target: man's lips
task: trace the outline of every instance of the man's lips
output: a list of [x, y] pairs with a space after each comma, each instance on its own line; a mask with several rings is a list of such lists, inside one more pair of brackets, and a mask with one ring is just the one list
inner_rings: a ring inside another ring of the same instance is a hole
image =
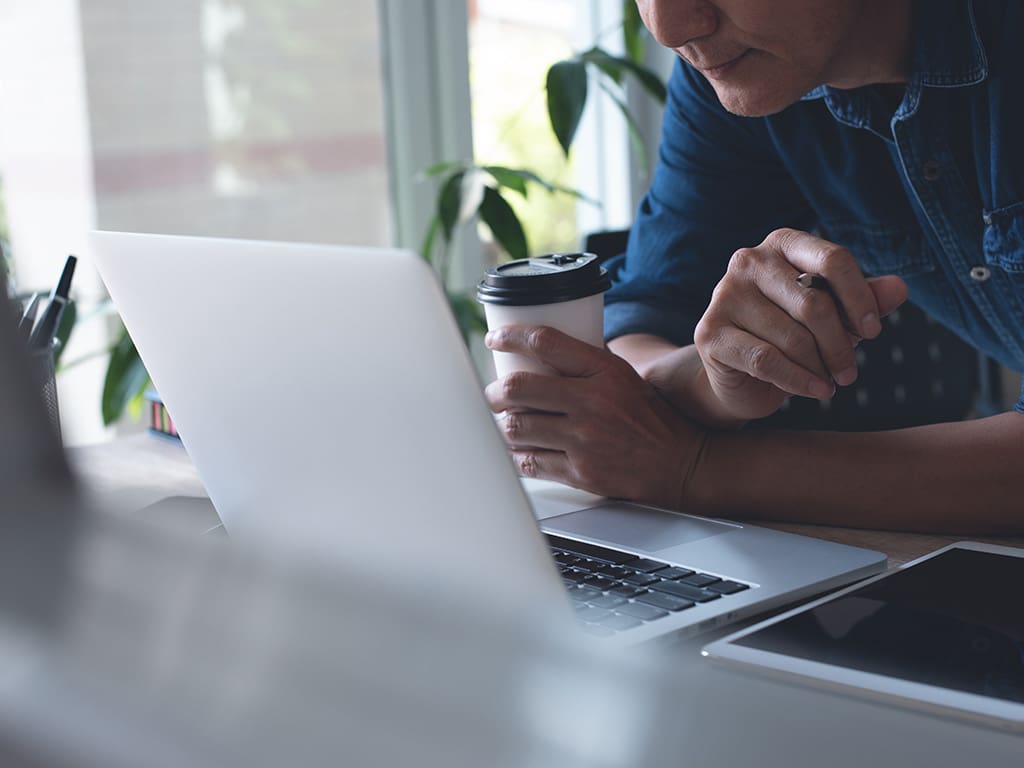
[[729, 73], [733, 67], [746, 57], [750, 50], [749, 49], [733, 58], [715, 66], [701, 67], [696, 68], [707, 77], [713, 79], [717, 79], [722, 77]]

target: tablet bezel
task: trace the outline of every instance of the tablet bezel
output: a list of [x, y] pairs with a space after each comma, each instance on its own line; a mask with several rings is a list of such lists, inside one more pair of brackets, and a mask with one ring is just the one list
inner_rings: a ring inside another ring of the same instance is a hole
[[854, 694], [876, 701], [904, 706], [919, 712], [965, 720], [1015, 732], [1024, 732], [1024, 704], [886, 676], [740, 645], [736, 641], [789, 618], [845, 596], [954, 549], [963, 549], [1015, 557], [1024, 559], [1024, 550], [979, 542], [961, 541], [947, 546], [916, 559], [898, 568], [870, 578], [726, 636], [705, 646], [700, 653], [708, 659], [770, 674], [775, 677], [844, 693]]

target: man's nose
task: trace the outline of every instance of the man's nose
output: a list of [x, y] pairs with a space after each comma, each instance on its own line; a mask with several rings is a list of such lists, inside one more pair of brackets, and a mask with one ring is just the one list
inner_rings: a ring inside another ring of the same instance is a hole
[[638, 8], [645, 25], [650, 31], [656, 41], [668, 48], [679, 49], [692, 40], [712, 34], [717, 27], [718, 19], [716, 8], [707, 0], [637, 0]]

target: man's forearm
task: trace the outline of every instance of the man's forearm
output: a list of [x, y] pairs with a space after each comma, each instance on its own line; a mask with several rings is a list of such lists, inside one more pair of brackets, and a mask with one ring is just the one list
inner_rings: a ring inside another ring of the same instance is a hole
[[1024, 415], [1013, 412], [983, 419], [884, 432], [862, 433], [751, 431], [711, 434], [682, 502], [685, 510], [725, 517], [784, 520], [820, 524], [920, 531], [970, 533], [1024, 531], [1024, 510], [1021, 482], [1024, 477]]

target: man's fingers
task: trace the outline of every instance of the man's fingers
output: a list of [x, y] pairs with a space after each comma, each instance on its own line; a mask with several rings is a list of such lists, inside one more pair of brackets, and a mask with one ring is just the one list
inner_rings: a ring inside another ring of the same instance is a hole
[[735, 327], [723, 327], [720, 331], [714, 344], [709, 348], [708, 352], [713, 361], [729, 369], [741, 371], [754, 378], [771, 384], [787, 393], [821, 400], [830, 399], [834, 393], [834, 384], [793, 361], [775, 346], [763, 339]]
[[546, 326], [526, 326], [510, 325], [487, 332], [484, 343], [490, 350], [522, 354], [548, 366], [564, 376], [585, 377], [593, 374], [605, 367], [611, 353]]
[[554, 414], [531, 411], [507, 411], [496, 421], [507, 443], [515, 450], [554, 449], [566, 449], [567, 441], [572, 434], [568, 417], [562, 414]]
[[744, 329], [774, 344], [792, 360], [815, 374], [831, 379], [844, 386], [853, 383], [857, 375], [855, 351], [840, 315], [841, 310], [828, 290], [803, 287], [796, 282], [793, 267], [783, 260], [771, 260], [758, 270], [755, 283], [769, 302], [780, 308], [779, 317], [757, 316], [752, 323], [742, 323]]
[[887, 316], [905, 302], [908, 296], [908, 287], [902, 279], [894, 275], [887, 275], [868, 279], [868, 284], [874, 294], [879, 311], [882, 317]]
[[487, 385], [484, 392], [491, 410], [497, 413], [510, 410], [535, 410], [559, 413], [564, 412], [566, 403], [571, 401], [570, 382], [563, 378], [524, 371], [516, 371]]
[[767, 342], [778, 349], [796, 364], [824, 379], [831, 379], [833, 374], [824, 366], [819, 349], [819, 343], [812, 332], [769, 298], [768, 300], [749, 300], [736, 305], [730, 326], [735, 327], [748, 333], [752, 336]]
[[853, 255], [845, 248], [805, 232], [791, 229], [782, 229], [771, 233], [762, 245], [774, 250], [797, 269], [795, 273], [807, 272], [821, 275], [826, 279], [842, 314], [851, 326], [850, 330], [865, 338], [875, 338], [881, 330], [880, 319], [881, 313], [874, 294], [863, 275]]
[[567, 454], [561, 451], [545, 450], [513, 450], [510, 454], [520, 476], [525, 477], [565, 482], [572, 477], [571, 466]]

